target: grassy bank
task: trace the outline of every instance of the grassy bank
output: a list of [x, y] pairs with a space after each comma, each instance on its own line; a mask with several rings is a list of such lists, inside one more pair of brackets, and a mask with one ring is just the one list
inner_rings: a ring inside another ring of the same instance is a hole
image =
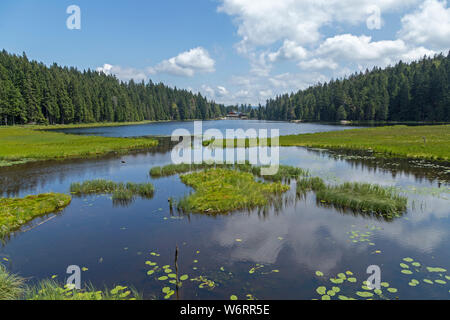
[[182, 182], [194, 188], [196, 192], [179, 201], [178, 208], [187, 212], [194, 212], [212, 214], [219, 214], [241, 209], [249, 209], [268, 205], [271, 199], [276, 196], [289, 190], [289, 186], [284, 185], [280, 183], [264, 183], [259, 181], [255, 181], [255, 177], [250, 173], [226, 169], [209, 169], [205, 171], [188, 174], [181, 176]]
[[53, 280], [43, 280], [36, 284], [31, 286], [27, 285], [25, 279], [17, 275], [8, 272], [4, 266], [0, 264], [0, 301], [3, 300], [141, 300], [142, 296], [132, 289], [122, 286], [117, 286], [110, 290], [106, 289], [102, 291], [97, 290], [91, 286], [81, 290], [74, 289], [67, 285], [62, 285]]
[[67, 195], [50, 193], [51, 194], [44, 194], [22, 198], [0, 198], [0, 238], [5, 236], [37, 217], [58, 211], [67, 206], [71, 201], [71, 197]]
[[112, 181], [104, 180], [98, 180], [86, 181], [82, 183], [72, 183], [70, 189], [71, 193], [78, 196], [94, 194], [112, 194], [112, 201], [120, 205], [120, 203], [127, 204], [134, 200], [135, 195], [144, 198], [152, 198], [154, 193], [154, 186], [150, 183], [143, 184], [127, 183], [116, 183]]
[[[370, 128], [307, 134], [284, 136], [280, 137], [280, 146], [288, 147], [293, 146], [299, 146], [332, 149], [365, 150], [386, 155], [410, 158], [417, 158], [433, 160], [439, 160], [450, 161], [450, 125], [437, 125], [435, 126], [394, 126]], [[227, 141], [216, 141], [211, 144], [217, 147], [226, 147]], [[245, 144], [246, 148], [250, 145], [250, 141], [246, 140]], [[236, 146], [236, 142], [228, 141], [232, 146]], [[268, 143], [270, 146], [271, 142], [269, 139]]]
[[156, 146], [158, 141], [151, 139], [111, 138], [92, 136], [82, 136], [36, 130], [22, 127], [0, 127], [0, 167], [24, 163], [34, 161], [53, 160], [58, 160], [70, 158], [87, 158], [113, 152], [125, 152], [129, 150], [144, 149]]

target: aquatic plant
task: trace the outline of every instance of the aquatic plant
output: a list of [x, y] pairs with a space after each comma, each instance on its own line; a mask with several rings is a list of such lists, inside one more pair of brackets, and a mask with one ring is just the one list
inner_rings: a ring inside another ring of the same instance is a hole
[[388, 216], [392, 216], [405, 211], [407, 206], [407, 198], [400, 196], [390, 188], [386, 188], [378, 185], [363, 183], [352, 183], [348, 182], [341, 185], [333, 186], [328, 186], [325, 188], [319, 189], [316, 193], [317, 201], [322, 204], [329, 204], [335, 207], [345, 209], [351, 209], [356, 211], [371, 212]]
[[300, 177], [309, 175], [309, 171], [299, 168], [290, 166], [280, 165], [276, 174], [274, 175], [262, 175], [261, 170], [264, 167], [252, 165], [248, 162], [240, 164], [229, 164], [209, 162], [204, 162], [199, 164], [177, 164], [179, 165], [172, 164], [161, 167], [153, 167], [150, 171], [150, 176], [153, 178], [158, 178], [172, 176], [174, 175], [214, 168], [219, 169], [232, 169], [244, 172], [252, 173], [253, 175], [264, 178], [265, 180], [282, 182], [283, 180], [295, 179]]
[[5, 236], [37, 217], [56, 212], [70, 204], [72, 198], [68, 195], [55, 193], [47, 193], [49, 194], [32, 195], [22, 198], [0, 198], [0, 238]]
[[257, 207], [265, 206], [275, 197], [289, 190], [289, 186], [284, 185], [280, 183], [265, 183], [255, 180], [254, 176], [250, 173], [226, 169], [211, 169], [201, 172], [197, 172], [181, 176], [182, 182], [194, 188], [196, 192], [180, 200], [178, 204], [179, 209], [186, 212], [194, 212], [212, 214], [228, 213], [235, 210], [244, 209], [249, 209]]
[[309, 191], [318, 191], [326, 188], [326, 184], [325, 184], [324, 180], [318, 177], [312, 177], [310, 178], [302, 178], [297, 180], [297, 193], [299, 194], [303, 194]]
[[72, 183], [70, 189], [71, 193], [75, 195], [80, 196], [95, 194], [112, 194], [112, 199], [115, 204], [128, 204], [135, 199], [133, 198], [137, 195], [143, 198], [152, 198], [154, 193], [154, 186], [150, 183], [141, 184], [129, 183], [126, 184], [113, 182], [113, 181], [99, 179], [97, 180], [86, 181], [82, 183]]

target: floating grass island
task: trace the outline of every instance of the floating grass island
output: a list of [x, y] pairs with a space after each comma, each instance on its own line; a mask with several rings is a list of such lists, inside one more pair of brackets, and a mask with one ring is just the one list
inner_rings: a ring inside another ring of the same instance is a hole
[[154, 186], [150, 183], [141, 184], [129, 183], [118, 183], [107, 180], [100, 179], [96, 180], [86, 181], [82, 183], [71, 183], [70, 192], [76, 196], [80, 196], [96, 194], [112, 194], [112, 200], [116, 203], [121, 203], [126, 204], [134, 200], [135, 195], [148, 199], [153, 197], [154, 191]]
[[5, 127], [0, 129], [0, 167], [21, 164], [34, 161], [59, 160], [71, 158], [89, 158], [114, 152], [121, 153], [133, 150], [147, 149], [155, 146], [159, 143], [155, 139], [137, 138], [112, 138], [93, 136], [83, 136], [37, 130], [24, 127]]
[[160, 178], [196, 171], [214, 168], [219, 169], [233, 169], [238, 171], [251, 173], [256, 176], [261, 177], [267, 180], [280, 182], [284, 180], [295, 179], [300, 177], [309, 175], [308, 171], [298, 168], [290, 166], [279, 166], [279, 169], [276, 175], [272, 175], [262, 176], [261, 171], [263, 167], [257, 166], [253, 166], [249, 163], [239, 164], [232, 164], [210, 163], [205, 162], [198, 164], [174, 164], [161, 167], [153, 167], [150, 171], [150, 176], [153, 178]]
[[289, 186], [278, 183], [266, 183], [259, 181], [255, 181], [254, 175], [250, 173], [237, 171], [228, 169], [209, 169], [202, 172], [196, 172], [180, 176], [182, 182], [196, 189], [194, 193], [180, 200], [178, 206], [182, 211], [215, 214], [227, 213], [236, 210], [267, 206], [272, 198], [289, 190]]
[[66, 207], [71, 201], [70, 195], [50, 193], [48, 194], [33, 195], [22, 198], [0, 198], [0, 237], [3, 237], [18, 229], [25, 224], [37, 217], [56, 212]]
[[318, 203], [325, 205], [330, 205], [343, 210], [349, 209], [355, 212], [372, 213], [378, 214], [390, 219], [406, 210], [407, 206], [407, 198], [401, 196], [392, 188], [388, 188], [377, 185], [364, 183], [346, 183], [339, 185], [332, 186], [326, 185], [321, 178], [315, 177], [313, 178], [303, 178], [297, 180], [297, 193], [301, 195], [311, 190], [315, 192]]

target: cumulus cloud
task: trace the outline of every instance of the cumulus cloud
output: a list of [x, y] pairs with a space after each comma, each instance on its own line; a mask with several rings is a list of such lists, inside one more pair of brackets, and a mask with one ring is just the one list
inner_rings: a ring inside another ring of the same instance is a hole
[[238, 28], [238, 33], [242, 39], [240, 48], [245, 49], [247, 45], [269, 45], [281, 40], [288, 39], [299, 44], [309, 44], [317, 42], [321, 39], [320, 29], [335, 22], [342, 23], [354, 24], [366, 21], [370, 16], [370, 8], [377, 6], [382, 13], [390, 12], [416, 4], [420, 0], [406, 0], [402, 1], [394, 0], [304, 0], [300, 1], [292, 0], [223, 0], [217, 11], [233, 16]]
[[198, 47], [182, 53], [181, 53], [175, 57], [163, 61], [153, 68], [149, 69], [150, 73], [168, 73], [174, 75], [183, 76], [187, 76], [191, 77], [198, 73], [210, 73], [215, 71], [215, 60], [212, 59], [209, 54], [208, 51], [201, 47]]
[[128, 81], [132, 79], [136, 81], [139, 81], [146, 80], [148, 76], [144, 71], [132, 68], [126, 68], [119, 66], [109, 64], [105, 64], [101, 67], [97, 67], [99, 68], [95, 69], [99, 72], [104, 73], [108, 75], [113, 75], [117, 76], [117, 78], [124, 81]]
[[140, 70], [138, 69], [123, 67], [117, 65], [105, 64], [101, 67], [96, 68], [98, 72], [102, 72], [109, 75], [116, 75], [120, 80], [127, 81], [132, 79], [136, 81], [146, 80], [150, 75], [154, 75], [160, 73], [165, 73], [178, 76], [184, 76], [191, 77], [198, 73], [210, 73], [215, 71], [215, 60], [211, 58], [207, 50], [201, 47], [198, 47], [181, 53], [175, 57], [163, 61], [153, 67], [149, 67]]
[[409, 41], [418, 45], [426, 45], [437, 50], [445, 50], [450, 48], [450, 8], [447, 8], [447, 1], [427, 0], [414, 12], [403, 17], [401, 21], [402, 23], [402, 28], [399, 33], [399, 36], [406, 41]]
[[301, 60], [306, 58], [308, 53], [307, 52], [302, 46], [297, 45], [294, 41], [286, 40], [285, 40], [282, 47], [279, 50], [268, 55], [269, 61], [273, 62], [281, 59], [286, 60]]

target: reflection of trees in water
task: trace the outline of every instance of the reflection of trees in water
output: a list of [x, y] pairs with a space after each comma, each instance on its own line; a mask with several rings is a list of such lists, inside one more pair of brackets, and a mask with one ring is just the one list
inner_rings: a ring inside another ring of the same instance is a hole
[[427, 181], [432, 183], [437, 181], [440, 188], [442, 184], [447, 185], [450, 183], [450, 163], [446, 162], [434, 162], [425, 160], [409, 159], [389, 157], [385, 158], [379, 157], [375, 157], [372, 152], [362, 151], [336, 150], [326, 150], [308, 149], [308, 151], [322, 157], [330, 158], [336, 160], [344, 160], [354, 169], [365, 169], [372, 173], [390, 173], [394, 179], [400, 174], [413, 175], [417, 182]]

